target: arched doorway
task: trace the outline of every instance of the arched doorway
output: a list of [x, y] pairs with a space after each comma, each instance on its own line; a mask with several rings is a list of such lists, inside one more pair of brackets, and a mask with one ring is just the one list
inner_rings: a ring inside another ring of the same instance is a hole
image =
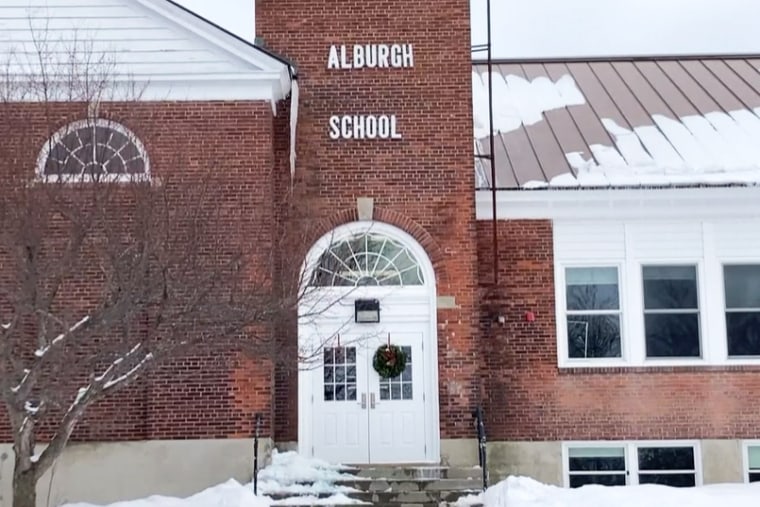
[[[435, 274], [428, 256], [416, 240], [398, 228], [378, 222], [358, 222], [341, 226], [325, 235], [310, 250], [303, 268], [305, 292], [299, 310], [299, 453], [329, 461], [352, 464], [438, 462], [440, 458], [439, 439], [437, 340]], [[378, 347], [389, 342], [402, 348], [408, 359], [406, 369], [397, 377], [383, 380], [373, 367], [373, 357]], [[370, 322], [356, 311], [367, 301], [379, 303], [379, 322]]]

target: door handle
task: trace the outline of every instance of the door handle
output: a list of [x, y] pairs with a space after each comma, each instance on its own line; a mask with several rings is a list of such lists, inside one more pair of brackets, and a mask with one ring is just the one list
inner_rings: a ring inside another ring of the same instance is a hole
[[371, 393], [370, 394], [370, 407], [371, 409], [375, 409], [376, 404], [375, 401], [375, 393], [373, 392]]
[[366, 393], [362, 393], [361, 396], [361, 402], [360, 402], [362, 410], [367, 408], [367, 398]]

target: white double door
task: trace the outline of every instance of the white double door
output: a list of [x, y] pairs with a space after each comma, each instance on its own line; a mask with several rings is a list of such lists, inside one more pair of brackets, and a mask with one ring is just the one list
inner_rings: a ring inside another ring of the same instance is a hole
[[[313, 456], [335, 463], [352, 464], [422, 462], [426, 460], [426, 415], [425, 377], [423, 351], [425, 332], [421, 326], [410, 325], [400, 328], [360, 329], [359, 325], [349, 333], [340, 335], [340, 344], [336, 340], [326, 344], [323, 350], [321, 365], [313, 370], [313, 413]], [[382, 379], [373, 367], [373, 357], [378, 347], [389, 342], [404, 349], [407, 360], [404, 372], [396, 378]]]

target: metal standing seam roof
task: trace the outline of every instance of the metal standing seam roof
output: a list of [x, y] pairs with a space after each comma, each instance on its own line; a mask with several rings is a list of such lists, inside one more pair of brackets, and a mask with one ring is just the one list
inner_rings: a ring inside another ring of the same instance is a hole
[[[644, 187], [760, 184], [760, 57], [737, 57], [670, 58], [502, 62], [493, 65], [496, 174], [496, 187], [502, 189], [524, 189], [590, 187]], [[487, 66], [481, 62], [473, 65], [473, 98], [476, 156], [489, 154]], [[478, 188], [490, 188], [491, 170], [489, 160], [475, 157]]]

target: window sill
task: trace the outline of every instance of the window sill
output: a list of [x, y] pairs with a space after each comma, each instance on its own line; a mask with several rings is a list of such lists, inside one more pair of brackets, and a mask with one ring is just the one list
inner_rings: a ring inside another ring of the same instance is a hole
[[743, 362], [708, 363], [704, 362], [679, 362], [632, 364], [625, 363], [605, 364], [566, 364], [558, 366], [558, 374], [563, 375], [610, 374], [619, 373], [639, 374], [644, 373], [671, 373], [694, 372], [704, 373], [723, 372], [751, 372], [756, 373], [760, 372], [760, 360], [748, 361], [744, 360]]

